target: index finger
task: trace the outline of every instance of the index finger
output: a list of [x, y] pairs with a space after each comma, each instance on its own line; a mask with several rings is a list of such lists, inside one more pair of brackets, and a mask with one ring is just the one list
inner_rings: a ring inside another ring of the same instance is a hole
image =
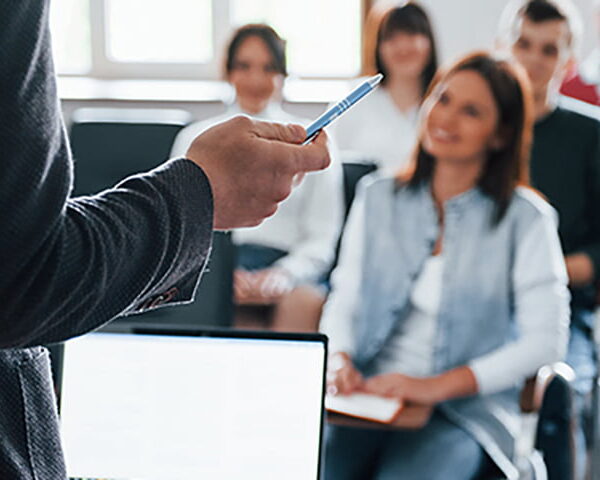
[[306, 132], [304, 128], [297, 124], [285, 124], [255, 120], [254, 119], [252, 129], [253, 133], [259, 137], [266, 140], [271, 140], [294, 144], [298, 144], [302, 142], [306, 136]]

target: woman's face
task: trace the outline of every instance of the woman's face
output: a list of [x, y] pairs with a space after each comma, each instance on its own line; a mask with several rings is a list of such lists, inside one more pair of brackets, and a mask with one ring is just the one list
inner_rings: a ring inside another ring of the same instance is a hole
[[486, 80], [478, 73], [472, 70], [464, 70], [452, 74], [440, 83], [425, 100], [423, 104], [421, 142], [424, 150], [440, 161], [448, 160], [455, 161], [484, 161], [490, 149], [495, 149], [501, 146], [498, 131], [499, 113], [491, 90]]
[[244, 40], [238, 48], [234, 59], [232, 68], [227, 79], [235, 89], [237, 101], [243, 111], [252, 114], [257, 114], [264, 110], [270, 101], [280, 90], [283, 83], [283, 75], [275, 70], [273, 59], [269, 50], [261, 38], [254, 36], [250, 36]]
[[431, 53], [431, 43], [429, 39], [426, 35], [418, 33], [414, 33], [398, 30], [393, 32], [384, 40], [380, 43], [379, 52], [380, 57], [391, 79], [408, 77], [412, 79], [420, 77], [429, 61]]

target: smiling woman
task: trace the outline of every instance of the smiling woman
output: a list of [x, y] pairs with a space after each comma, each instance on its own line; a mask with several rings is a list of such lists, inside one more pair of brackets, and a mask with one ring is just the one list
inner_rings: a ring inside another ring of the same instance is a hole
[[331, 427], [329, 434], [326, 471], [329, 479], [367, 478], [378, 480], [386, 478], [469, 479], [498, 477], [500, 469], [507, 478], [518, 478], [512, 459], [519, 421], [516, 385], [543, 365], [558, 360], [565, 350], [568, 330], [568, 302], [566, 275], [552, 209], [536, 194], [517, 185], [527, 183], [527, 164], [532, 125], [532, 102], [522, 72], [508, 62], [483, 53], [470, 54], [436, 76], [424, 102], [413, 166], [393, 178], [379, 177], [363, 185], [352, 206], [337, 267], [332, 276], [332, 290], [324, 309], [321, 328], [330, 338], [330, 352], [337, 352], [341, 364], [330, 376], [330, 387], [342, 394], [365, 392], [431, 408], [433, 413], [428, 423], [417, 431], [385, 431]]

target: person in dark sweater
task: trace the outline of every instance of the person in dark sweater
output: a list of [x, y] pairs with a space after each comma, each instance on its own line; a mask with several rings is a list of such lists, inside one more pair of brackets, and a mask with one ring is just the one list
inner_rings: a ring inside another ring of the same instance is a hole
[[596, 370], [596, 355], [593, 336], [596, 284], [600, 275], [600, 121], [570, 108], [558, 106], [558, 90], [565, 75], [573, 64], [579, 34], [580, 22], [572, 4], [561, 0], [529, 0], [510, 5], [505, 12], [503, 37], [513, 56], [527, 71], [534, 95], [536, 120], [530, 163], [530, 183], [543, 193], [559, 213], [559, 234], [565, 258], [571, 291], [571, 333], [567, 362], [575, 371], [575, 408], [581, 421], [577, 433], [576, 468], [578, 478], [582, 478], [585, 471], [586, 450], [584, 434], [585, 419], [583, 415], [585, 402], [589, 399]]
[[173, 159], [151, 172], [130, 177], [112, 189], [92, 197], [69, 199], [72, 188], [72, 160], [59, 111], [48, 30], [49, 0], [0, 0], [0, 113], [0, 329], [0, 480], [66, 480], [47, 351], [39, 345], [62, 341], [97, 328], [118, 315], [142, 311], [164, 304], [191, 301], [209, 252], [212, 230], [254, 225], [276, 210], [278, 202], [289, 194], [294, 177], [301, 172], [324, 168], [329, 162], [325, 135], [309, 146], [300, 146], [306, 133], [302, 127], [256, 122], [242, 116], [214, 127], [195, 140], [184, 158]]

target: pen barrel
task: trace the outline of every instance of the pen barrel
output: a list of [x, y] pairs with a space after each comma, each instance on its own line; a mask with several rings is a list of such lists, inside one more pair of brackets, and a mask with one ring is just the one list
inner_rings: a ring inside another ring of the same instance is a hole
[[307, 129], [307, 140], [313, 137], [322, 129], [330, 123], [337, 117], [343, 113], [374, 88], [367, 82], [365, 82], [352, 92], [346, 97], [335, 105], [335, 106], [328, 110], [315, 120]]

